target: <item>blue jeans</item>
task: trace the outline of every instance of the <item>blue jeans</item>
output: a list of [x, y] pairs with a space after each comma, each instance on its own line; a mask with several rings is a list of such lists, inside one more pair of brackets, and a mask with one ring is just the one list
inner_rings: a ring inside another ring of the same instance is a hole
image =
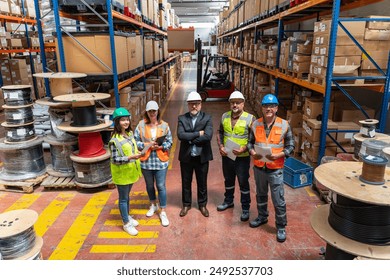
[[158, 193], [159, 203], [161, 208], [166, 208], [167, 203], [166, 186], [166, 180], [167, 168], [164, 169], [158, 170], [152, 170], [142, 169], [142, 173], [144, 178], [148, 195], [150, 201], [156, 201], [156, 193], [155, 188], [154, 186], [156, 181], [156, 185]]
[[128, 214], [129, 216], [130, 204], [130, 197], [129, 197], [131, 189], [133, 185], [134, 184], [130, 184], [128, 185], [117, 185], [118, 195], [119, 195], [118, 204], [120, 212], [121, 217], [124, 224], [124, 225], [128, 223], [129, 221]]

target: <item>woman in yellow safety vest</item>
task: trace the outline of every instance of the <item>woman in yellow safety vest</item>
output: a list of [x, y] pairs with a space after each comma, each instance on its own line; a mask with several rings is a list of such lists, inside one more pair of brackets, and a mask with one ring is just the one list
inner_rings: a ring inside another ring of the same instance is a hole
[[142, 156], [139, 152], [131, 129], [130, 120], [131, 114], [124, 108], [118, 108], [113, 112], [114, 129], [109, 145], [111, 153], [111, 161], [110, 165], [112, 176], [112, 180], [117, 188], [119, 197], [118, 204], [123, 224], [123, 229], [128, 233], [133, 236], [138, 234], [136, 227], [139, 223], [129, 215], [130, 201], [129, 195], [132, 187], [135, 182], [137, 182], [142, 175], [139, 158]]
[[[144, 151], [144, 155], [141, 159], [141, 169], [144, 178], [149, 199], [151, 204], [146, 216], [149, 217], [153, 216], [155, 212], [158, 212], [161, 223], [165, 227], [169, 225], [169, 221], [165, 210], [167, 205], [166, 182], [166, 178], [169, 161], [169, 151], [172, 145], [172, 137], [170, 129], [167, 123], [162, 120], [157, 102], [153, 101], [149, 101], [146, 106], [146, 111], [144, 115], [144, 119], [140, 121], [135, 130], [134, 137], [137, 143], [138, 149]], [[158, 205], [156, 195], [156, 188], [158, 192]]]

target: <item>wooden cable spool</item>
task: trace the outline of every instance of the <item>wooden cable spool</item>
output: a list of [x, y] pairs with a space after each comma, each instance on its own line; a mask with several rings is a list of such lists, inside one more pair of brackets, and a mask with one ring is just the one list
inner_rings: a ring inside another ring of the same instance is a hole
[[50, 151], [52, 160], [52, 164], [47, 166], [47, 171], [50, 175], [58, 177], [65, 177], [74, 175], [74, 171], [73, 164], [70, 158], [71, 153], [77, 150], [77, 140], [76, 136], [71, 139], [63, 140], [57, 139], [52, 135], [48, 135], [44, 138], [44, 142], [50, 144]]
[[53, 99], [57, 101], [71, 102], [72, 106], [73, 116], [73, 122], [64, 122], [58, 125], [58, 129], [68, 132], [73, 133], [77, 133], [99, 131], [107, 128], [111, 126], [113, 122], [110, 120], [107, 121], [103, 120], [97, 120], [96, 114], [96, 110], [95, 101], [102, 100], [110, 98], [110, 94], [100, 93], [86, 93], [82, 94], [72, 94], [57, 96]]
[[30, 123], [34, 121], [34, 118], [32, 108], [33, 104], [27, 104], [29, 105], [13, 106], [3, 105], [2, 108], [4, 109], [5, 121], [7, 124], [14, 125], [20, 125]]
[[32, 104], [31, 93], [31, 86], [29, 85], [9, 85], [7, 86], [3, 86], [2, 89], [4, 97], [5, 104], [9, 106], [18, 106]]
[[8, 260], [22, 260], [37, 259], [40, 255], [40, 253], [43, 243], [42, 237], [36, 236], [34, 229], [34, 225], [38, 218], [38, 214], [34, 211], [29, 209], [23, 209], [21, 210], [14, 210], [0, 214], [0, 249], [3, 259]]
[[376, 133], [374, 137], [370, 138], [367, 137], [360, 133], [356, 133], [358, 134], [354, 134], [353, 139], [354, 137], [354, 156], [355, 160], [359, 160], [360, 158], [361, 149], [363, 141], [367, 140], [368, 139], [373, 139], [390, 143], [390, 136], [385, 134], [380, 133]]
[[363, 165], [362, 173], [359, 178], [362, 182], [369, 184], [378, 185], [382, 185], [385, 183], [384, 176], [387, 162], [389, 161], [386, 158], [378, 156], [367, 155], [362, 157]]
[[[384, 184], [381, 186], [362, 182], [359, 178], [362, 172], [364, 162], [331, 162], [318, 166], [314, 171], [315, 179], [330, 190], [333, 194], [337, 194], [355, 201], [362, 202], [369, 204], [384, 206], [390, 206], [390, 170], [385, 169], [384, 176]], [[328, 219], [330, 211], [330, 205], [324, 205], [314, 210], [311, 215], [310, 219], [311, 225], [317, 234], [329, 244], [334, 247], [352, 255], [365, 257], [373, 259], [390, 259], [390, 245], [386, 244], [369, 244], [356, 241], [345, 236], [336, 231], [329, 223]]]
[[379, 122], [378, 120], [372, 119], [366, 119], [364, 120], [360, 120], [359, 122], [361, 125], [360, 133], [366, 137], [371, 138], [375, 136], [375, 132], [376, 126]]
[[111, 181], [110, 158], [110, 154], [107, 150], [106, 153], [102, 155], [95, 157], [86, 158], [77, 156], [73, 154], [69, 156], [73, 162], [73, 164], [75, 171], [75, 181], [76, 185], [82, 188], [94, 188], [109, 184]]
[[8, 181], [16, 181], [30, 179], [43, 175], [46, 171], [44, 160], [43, 149], [42, 145], [43, 139], [36, 139], [20, 143], [12, 144], [5, 143], [5, 139], [3, 137], [0, 141], [0, 159], [3, 163], [3, 167], [0, 173], [0, 179]]

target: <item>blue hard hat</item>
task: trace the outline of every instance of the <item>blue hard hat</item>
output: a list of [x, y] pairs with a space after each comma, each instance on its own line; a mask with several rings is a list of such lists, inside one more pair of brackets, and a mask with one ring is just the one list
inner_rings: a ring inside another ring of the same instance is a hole
[[269, 104], [277, 104], [277, 105], [279, 104], [278, 100], [276, 96], [272, 94], [268, 94], [264, 96], [262, 100], [262, 105]]

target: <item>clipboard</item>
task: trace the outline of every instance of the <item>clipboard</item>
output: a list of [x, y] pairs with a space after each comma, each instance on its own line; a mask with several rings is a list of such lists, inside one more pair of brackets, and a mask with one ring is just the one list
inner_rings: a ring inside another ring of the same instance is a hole
[[161, 146], [164, 141], [165, 141], [166, 135], [164, 135], [159, 137], [154, 141], [159, 145], [157, 146]]

